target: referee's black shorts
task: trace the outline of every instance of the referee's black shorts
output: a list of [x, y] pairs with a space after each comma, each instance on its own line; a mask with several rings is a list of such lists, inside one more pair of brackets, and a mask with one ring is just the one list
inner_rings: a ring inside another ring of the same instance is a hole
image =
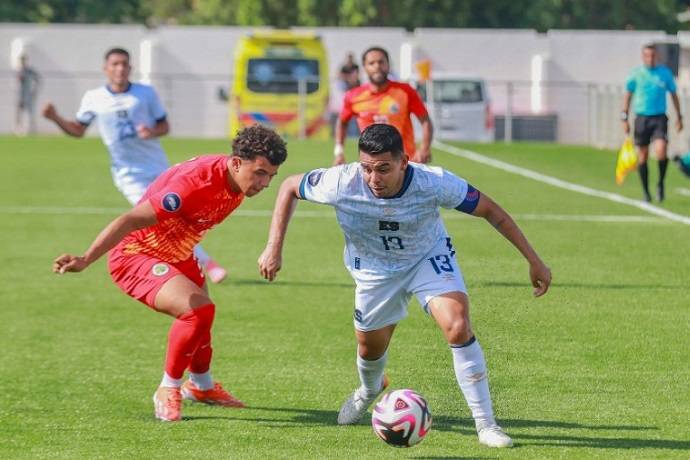
[[668, 125], [668, 117], [664, 114], [647, 116], [643, 115], [636, 115], [634, 126], [634, 141], [636, 146], [648, 146], [651, 140], [660, 139], [667, 141]]

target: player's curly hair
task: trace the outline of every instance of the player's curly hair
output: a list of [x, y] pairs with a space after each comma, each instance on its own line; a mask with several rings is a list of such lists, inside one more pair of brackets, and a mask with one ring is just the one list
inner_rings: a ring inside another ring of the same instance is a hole
[[273, 130], [259, 124], [254, 125], [243, 129], [238, 132], [232, 143], [232, 154], [238, 156], [243, 159], [252, 160], [259, 156], [265, 157], [272, 165], [277, 166], [282, 164], [287, 158], [286, 142]]
[[372, 155], [382, 154], [388, 152], [395, 158], [400, 158], [403, 154], [403, 143], [401, 135], [394, 126], [380, 123], [376, 123], [369, 126], [363, 131], [360, 137], [358, 146], [360, 151]]

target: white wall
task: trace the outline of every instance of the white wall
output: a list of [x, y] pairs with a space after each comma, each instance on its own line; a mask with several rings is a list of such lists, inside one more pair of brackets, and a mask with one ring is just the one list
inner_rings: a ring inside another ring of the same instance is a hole
[[[557, 113], [559, 118], [559, 141], [580, 143], [595, 142], [597, 125], [591, 112], [613, 104], [596, 104], [601, 84], [621, 86], [631, 68], [640, 64], [640, 46], [650, 41], [678, 40], [686, 48], [690, 47], [690, 32], [671, 37], [657, 31], [552, 31], [542, 34], [529, 30], [418, 29], [411, 33], [399, 28], [296, 28], [318, 32], [328, 50], [333, 97], [331, 107], [337, 110], [341, 96], [335, 83], [339, 69], [347, 53], [353, 51], [359, 60], [362, 52], [371, 45], [380, 45], [390, 52], [394, 72], [399, 72], [400, 48], [406, 42], [413, 44], [416, 56], [431, 58], [434, 72], [452, 73], [481, 77], [488, 80], [495, 113], [504, 113], [507, 103], [506, 81], [514, 82], [513, 107], [516, 113], [530, 112], [531, 57], [538, 54], [545, 58], [543, 99], [545, 112]], [[235, 44], [242, 35], [255, 29], [238, 27], [164, 26], [150, 30], [142, 26], [112, 25], [62, 25], [0, 24], [0, 102], [0, 132], [11, 132], [17, 83], [10, 65], [11, 42], [19, 37], [24, 43], [30, 62], [45, 78], [38, 105], [51, 99], [65, 116], [74, 114], [84, 91], [104, 83], [101, 71], [104, 51], [113, 46], [122, 46], [131, 52], [135, 80], [139, 79], [141, 40], [150, 40], [152, 44], [152, 82], [158, 90], [169, 112], [173, 135], [186, 136], [222, 137], [227, 135], [227, 106], [216, 98], [218, 87], [229, 87]], [[681, 82], [690, 85], [690, 53], [684, 50], [681, 54]], [[40, 121], [38, 127], [41, 132], [55, 133], [59, 130], [51, 123]], [[598, 119], [616, 114], [597, 115]]]

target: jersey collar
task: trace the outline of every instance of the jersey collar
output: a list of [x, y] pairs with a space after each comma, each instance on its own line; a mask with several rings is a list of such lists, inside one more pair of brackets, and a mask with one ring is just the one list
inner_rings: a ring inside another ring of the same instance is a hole
[[123, 92], [114, 92], [110, 86], [111, 85], [107, 84], [105, 85], [108, 92], [114, 95], [127, 93], [131, 88], [133, 83], [129, 82], [126, 88]]
[[402, 197], [403, 195], [409, 187], [411, 183], [413, 176], [414, 172], [414, 168], [408, 162], [408, 166], [405, 172], [405, 176], [403, 182], [403, 184], [399, 192], [393, 196], [389, 197], [385, 197], [384, 199], [393, 199]]

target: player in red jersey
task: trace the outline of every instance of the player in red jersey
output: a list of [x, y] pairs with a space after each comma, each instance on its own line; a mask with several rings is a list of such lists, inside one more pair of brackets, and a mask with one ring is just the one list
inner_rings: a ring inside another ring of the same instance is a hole
[[[114, 220], [99, 234], [83, 256], [63, 254], [54, 261], [53, 271], [57, 273], [81, 272], [109, 250], [109, 269], [113, 280], [125, 293], [154, 309], [175, 318], [170, 330], [163, 379], [153, 397], [156, 417], [164, 421], [180, 421], [182, 399], [229, 407], [245, 407], [212, 378], [210, 369], [211, 355], [211, 328], [216, 308], [208, 294], [202, 270], [193, 255], [193, 249], [207, 231], [224, 220], [247, 197], [254, 196], [267, 187], [287, 155], [284, 141], [270, 129], [256, 125], [239, 132], [233, 142], [231, 155], [208, 155], [195, 158], [168, 169], [153, 182], [138, 205]], [[182, 382], [185, 369], [190, 371], [189, 380]]]
[[[379, 47], [371, 47], [364, 52], [362, 58], [363, 67], [369, 78], [369, 82], [352, 89], [345, 94], [343, 105], [335, 131], [336, 144], [334, 151], [334, 165], [345, 164], [344, 145], [348, 122], [354, 116], [361, 131], [373, 123], [382, 123], [394, 126], [402, 135], [405, 153], [410, 161], [427, 164], [431, 159], [430, 149], [433, 132], [432, 124], [425, 106], [417, 92], [407, 84], [389, 80], [390, 62], [387, 51]], [[416, 149], [411, 117], [413, 113], [422, 124], [423, 139], [419, 149]]]

